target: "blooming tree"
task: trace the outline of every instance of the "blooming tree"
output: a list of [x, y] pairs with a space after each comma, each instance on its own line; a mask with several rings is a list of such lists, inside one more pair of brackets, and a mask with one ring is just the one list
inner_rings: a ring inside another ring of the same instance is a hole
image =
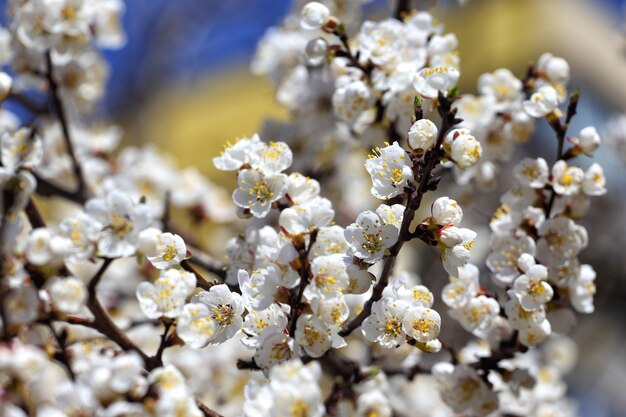
[[[0, 406], [6, 416], [220, 416], [346, 416], [437, 415], [518, 416], [576, 415], [562, 378], [574, 365], [576, 347], [566, 335], [575, 322], [575, 313], [593, 313], [596, 273], [577, 258], [588, 243], [588, 233], [578, 222], [589, 210], [589, 198], [606, 193], [603, 170], [596, 162], [584, 171], [575, 162], [592, 156], [601, 139], [592, 126], [572, 137], [569, 128], [581, 93], [568, 91], [569, 65], [564, 59], [544, 53], [521, 79], [505, 68], [480, 76], [477, 95], [460, 94], [457, 40], [427, 13], [411, 10], [409, 1], [397, 1], [393, 18], [361, 22], [359, 0], [303, 4], [261, 40], [252, 69], [276, 82], [278, 101], [290, 110], [291, 120], [273, 128], [277, 141], [257, 135], [229, 144], [212, 162], [218, 169], [231, 172], [236, 183], [231, 200], [225, 187], [209, 181], [192, 168], [180, 169], [155, 147], [129, 147], [115, 153], [121, 129], [91, 125], [86, 115], [102, 95], [107, 70], [96, 48], [120, 47], [125, 39], [116, 22], [124, 6], [119, 0], [15, 0], [8, 3], [9, 27], [0, 31], [0, 57], [10, 73], [0, 73], [1, 97], [24, 106], [32, 115], [27, 124], [1, 109], [0, 230], [1, 281]], [[512, 164], [513, 183], [489, 223], [491, 248], [483, 266], [470, 263], [477, 232], [467, 227], [462, 207], [453, 197], [437, 194], [451, 181], [481, 192], [490, 191], [515, 149], [532, 135], [536, 123], [546, 123], [554, 130], [556, 155], [534, 155]], [[223, 259], [206, 251], [205, 237], [180, 225], [183, 218], [230, 229]], [[421, 279], [406, 264], [420, 244], [434, 254], [428, 274]]]

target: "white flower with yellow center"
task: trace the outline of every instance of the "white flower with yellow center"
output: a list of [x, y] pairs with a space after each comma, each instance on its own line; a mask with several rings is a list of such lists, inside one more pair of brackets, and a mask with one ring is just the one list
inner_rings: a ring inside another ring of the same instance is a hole
[[202, 303], [189, 303], [184, 306], [182, 311], [177, 320], [176, 329], [177, 334], [186, 344], [192, 348], [197, 349], [203, 348], [212, 342], [217, 331], [217, 325], [208, 306]]
[[242, 332], [246, 335], [241, 341], [244, 346], [251, 349], [257, 349], [260, 345], [260, 341], [267, 332], [283, 331], [286, 327], [288, 323], [287, 317], [285, 313], [278, 304], [271, 304], [268, 309], [257, 311], [249, 311], [244, 320]]
[[244, 313], [244, 305], [241, 295], [231, 292], [225, 284], [212, 286], [209, 291], [201, 291], [197, 296], [198, 300], [208, 306], [212, 318], [216, 325], [216, 332], [210, 343], [219, 344], [233, 337], [241, 328], [243, 324], [242, 314]]
[[465, 306], [449, 311], [450, 316], [459, 322], [467, 331], [471, 332], [478, 337], [485, 337], [488, 332], [492, 327], [492, 323], [494, 319], [500, 313], [500, 306], [495, 299], [481, 295], [471, 299]]
[[536, 256], [543, 265], [550, 266], [559, 266], [569, 261], [588, 245], [588, 236], [585, 228], [566, 217], [558, 216], [545, 221], [538, 230], [540, 239], [537, 242], [537, 252]]
[[0, 138], [0, 159], [4, 167], [12, 171], [16, 171], [20, 168], [33, 168], [39, 164], [43, 155], [43, 148], [41, 139], [29, 128], [22, 128], [12, 133], [4, 133]]
[[291, 166], [293, 157], [292, 152], [288, 145], [283, 142], [275, 142], [271, 141], [264, 144], [260, 151], [260, 159], [254, 164], [252, 166], [267, 175], [271, 174], [280, 173]]
[[83, 212], [79, 212], [76, 216], [72, 217], [66, 218], [59, 224], [55, 235], [51, 238], [51, 245], [56, 248], [64, 248], [63, 254], [65, 257], [66, 261], [73, 262], [83, 261], [88, 259], [92, 256], [99, 231], [101, 227], [92, 217]]
[[480, 143], [475, 137], [471, 135], [468, 129], [454, 129], [447, 134], [444, 143], [444, 148], [448, 153], [449, 158], [454, 161], [457, 166], [462, 169], [468, 168], [478, 163], [482, 154], [482, 147]]
[[311, 249], [309, 256], [312, 259], [324, 255], [329, 255], [335, 253], [344, 254], [348, 252], [348, 244], [345, 239], [344, 234], [344, 230], [341, 226], [333, 225], [319, 228], [316, 240]]
[[548, 271], [546, 267], [542, 265], [533, 265], [522, 275], [515, 279], [513, 286], [513, 292], [518, 299], [522, 307], [526, 310], [534, 310], [542, 306], [552, 299], [553, 295], [553, 289], [546, 281], [548, 275]]
[[312, 200], [318, 196], [320, 192], [320, 186], [319, 182], [302, 174], [297, 172], [294, 172], [289, 175], [287, 185], [287, 193], [291, 201], [297, 205], [298, 204], [304, 203]]
[[112, 258], [130, 256], [135, 253], [139, 232], [148, 226], [153, 219], [148, 204], [134, 204], [128, 195], [120, 191], [114, 190], [105, 197], [90, 199], [85, 205], [85, 211], [102, 225], [98, 238], [97, 250], [99, 255]]
[[279, 219], [279, 224], [288, 234], [295, 235], [306, 233], [310, 233], [315, 229], [329, 225], [333, 220], [335, 213], [332, 207], [332, 203], [328, 199], [321, 197], [316, 197], [309, 201], [289, 207], [281, 211]]
[[536, 326], [542, 323], [546, 318], [546, 313], [545, 306], [542, 305], [533, 310], [527, 310], [523, 308], [514, 290], [510, 290], [507, 292], [509, 298], [504, 305], [504, 307], [506, 314], [507, 320], [511, 327], [516, 330], [521, 330]]
[[[333, 338], [335, 338], [336, 334], [341, 328], [341, 327], [348, 318], [350, 310], [343, 294], [341, 293], [336, 293], [331, 296], [307, 295], [307, 299], [311, 306], [312, 312], [326, 324], [330, 328], [333, 333]], [[333, 347], [337, 347], [333, 342]]]
[[558, 160], [552, 168], [552, 187], [557, 194], [564, 195], [573, 195], [578, 193], [585, 177], [585, 175], [582, 169], [574, 166], [569, 166], [564, 160]]
[[46, 288], [50, 295], [50, 298], [55, 309], [64, 313], [74, 314], [80, 312], [87, 298], [87, 291], [84, 283], [80, 279], [73, 277], [67, 277], [63, 278], [59, 277], [54, 277], [46, 282]]
[[408, 184], [409, 179], [413, 178], [410, 159], [404, 150], [399, 146], [397, 142], [382, 148], [376, 148], [374, 152], [365, 163], [366, 168], [371, 177], [373, 185], [371, 191], [373, 196], [380, 199], [388, 199], [403, 193], [405, 188]]
[[373, 107], [376, 101], [374, 94], [367, 84], [360, 80], [353, 80], [337, 88], [334, 93], [332, 99], [333, 108], [336, 116], [341, 119], [350, 124], [356, 122], [363, 113]]
[[491, 238], [490, 244], [492, 251], [488, 256], [486, 260], [486, 264], [493, 274], [494, 281], [498, 284], [503, 286], [511, 284], [515, 278], [519, 275], [518, 266], [518, 260], [521, 255], [526, 254], [534, 256], [536, 252], [536, 248], [535, 241], [529, 237], [522, 234], [516, 235], [504, 234], [502, 235], [494, 234]]
[[527, 346], [531, 347], [535, 346], [545, 340], [552, 332], [550, 321], [547, 319], [536, 325], [533, 325], [527, 328], [521, 329], [519, 332], [519, 342]]
[[227, 171], [235, 171], [240, 169], [246, 165], [252, 166], [258, 163], [262, 149], [265, 146], [256, 133], [250, 138], [244, 138], [239, 140], [234, 144], [229, 144], [229, 142], [220, 156], [213, 158], [213, 163], [217, 169]]
[[236, 205], [245, 209], [249, 209], [254, 216], [260, 218], [267, 216], [271, 208], [272, 203], [278, 200], [285, 195], [286, 191], [287, 176], [283, 174], [273, 174], [265, 175], [258, 170], [250, 169], [244, 169], [239, 172], [238, 177], [238, 187], [233, 193], [233, 199]]
[[481, 417], [485, 417], [498, 409], [498, 397], [495, 393], [479, 375], [473, 368], [467, 365], [453, 365], [449, 363], [440, 362], [434, 365], [432, 371], [434, 376], [438, 383], [442, 400], [456, 413], [467, 413]]
[[514, 169], [514, 175], [519, 184], [528, 187], [539, 189], [543, 188], [547, 182], [549, 173], [549, 169], [546, 161], [542, 158], [532, 159], [534, 158], [524, 158]]
[[457, 85], [460, 75], [459, 70], [451, 66], [445, 66], [428, 67], [421, 70], [417, 73], [413, 84], [415, 89], [420, 96], [430, 99], [437, 99], [439, 92], [447, 96], [448, 91]]
[[393, 348], [399, 346], [405, 339], [406, 335], [403, 330], [403, 321], [408, 305], [406, 302], [387, 297], [385, 297], [373, 303], [371, 313], [364, 321], [361, 327], [362, 332], [365, 338], [387, 348]]
[[146, 316], [151, 319], [156, 319], [161, 317], [176, 318], [181, 312], [184, 304], [195, 288], [196, 282], [196, 276], [192, 273], [176, 269], [170, 269], [161, 272], [160, 276], [154, 283], [142, 282], [137, 286], [136, 295], [141, 309]]
[[154, 255], [146, 254], [149, 260], [156, 269], [166, 269], [179, 264], [186, 257], [187, 253], [186, 246], [181, 236], [167, 232], [159, 235], [155, 246]]
[[246, 270], [240, 269], [238, 273], [238, 280], [242, 295], [244, 304], [248, 310], [258, 311], [267, 309], [274, 301], [274, 298], [278, 290], [281, 277], [280, 271], [274, 264], [270, 264], [265, 267], [256, 269], [249, 274]]
[[454, 308], [459, 308], [465, 305], [477, 295], [479, 286], [479, 270], [475, 265], [469, 263], [464, 266], [459, 268], [459, 278], [451, 276], [449, 278], [450, 282], [443, 287], [441, 297], [443, 302], [449, 307]]
[[427, 343], [437, 338], [439, 334], [441, 325], [441, 316], [434, 310], [429, 308], [418, 306], [410, 308], [406, 313], [403, 319], [402, 325], [405, 333], [420, 343]]
[[344, 233], [346, 240], [354, 252], [356, 256], [371, 264], [380, 261], [383, 257], [386, 249], [395, 244], [398, 238], [398, 228], [389, 224], [385, 224], [378, 214], [369, 210], [361, 213], [357, 218], [356, 222], [347, 227]]
[[287, 335], [284, 328], [279, 328], [275, 326], [271, 326], [268, 330], [262, 333], [258, 342], [258, 346], [253, 358], [255, 363], [266, 372], [271, 369], [276, 365], [289, 360], [294, 356], [294, 339]]
[[395, 204], [391, 206], [385, 204], [381, 204], [376, 210], [376, 212], [380, 217], [385, 225], [391, 225], [395, 227], [400, 230], [404, 215], [405, 207], [401, 204]]
[[45, 227], [42, 227], [31, 230], [27, 239], [25, 250], [26, 259], [31, 263], [35, 265], [44, 265], [48, 263], [53, 259], [54, 255], [51, 245], [51, 234], [49, 229]]
[[586, 195], [593, 196], [598, 196], [606, 194], [606, 180], [603, 171], [602, 167], [597, 163], [593, 163], [587, 170], [584, 175], [584, 178], [582, 182], [582, 190]]
[[531, 117], [540, 118], [547, 116], [556, 110], [559, 103], [559, 96], [556, 90], [551, 85], [544, 85], [531, 95], [530, 99], [523, 102], [523, 108]]
[[312, 357], [317, 358], [321, 356], [332, 347], [332, 341], [331, 330], [324, 322], [315, 316], [310, 314], [303, 314], [298, 317], [294, 338], [296, 342], [306, 353]]
[[396, 287], [388, 286], [383, 293], [383, 296], [394, 296], [411, 306], [428, 308], [432, 307], [434, 300], [433, 294], [425, 285], [407, 285], [403, 283]]
[[590, 314], [595, 310], [593, 301], [596, 290], [595, 281], [596, 277], [596, 273], [590, 265], [583, 264], [585, 265], [581, 265], [579, 274], [576, 279], [569, 284], [570, 301], [575, 310], [581, 313]]
[[406, 32], [405, 26], [396, 19], [386, 19], [379, 22], [369, 21], [362, 22], [360, 33], [357, 38], [357, 46], [360, 53], [361, 62], [366, 62], [369, 60], [378, 65], [384, 65], [397, 59], [398, 53], [398, 49], [406, 39], [404, 36]]
[[346, 290], [349, 284], [349, 278], [347, 273], [343, 254], [332, 254], [315, 258], [311, 263], [311, 272], [312, 276], [309, 289], [321, 295], [330, 295], [334, 293], [342, 292]]
[[523, 86], [521, 80], [515, 77], [510, 70], [504, 68], [500, 68], [491, 73], [486, 73], [481, 75], [478, 80], [478, 89], [481, 94], [495, 97], [498, 102], [509, 102], [516, 101], [521, 98], [522, 88]]

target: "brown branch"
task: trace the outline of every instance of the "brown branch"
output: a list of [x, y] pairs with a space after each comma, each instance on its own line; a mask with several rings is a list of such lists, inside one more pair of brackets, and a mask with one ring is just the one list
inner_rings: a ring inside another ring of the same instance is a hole
[[290, 305], [290, 321], [287, 327], [290, 336], [295, 338], [296, 327], [298, 318], [301, 312], [301, 302], [306, 286], [308, 285], [311, 273], [311, 269], [308, 256], [317, 238], [318, 230], [316, 229], [311, 233], [308, 246], [305, 250], [304, 245], [304, 241], [300, 244], [293, 243], [299, 253], [300, 267], [299, 273], [300, 277], [300, 282], [298, 288], [297, 293], [292, 291], [292, 295]]
[[[556, 116], [552, 117], [548, 116], [548, 122], [555, 133], [557, 137], [557, 154], [556, 161], [567, 159], [569, 159], [569, 155], [564, 152], [564, 146], [568, 128], [572, 119], [577, 112], [577, 108], [580, 97], [580, 90], [576, 89], [571, 95], [566, 115], [564, 122], [561, 122]], [[557, 194], [553, 187], [550, 187], [550, 197], [547, 203], [544, 207], [544, 211], [547, 219], [550, 217]]]
[[166, 348], [170, 345], [168, 337], [168, 333], [174, 321], [165, 321], [164, 324], [164, 330], [162, 334], [159, 346], [154, 356], [152, 356], [146, 364], [146, 370], [151, 371], [156, 368], [163, 366], [162, 356]]
[[[215, 259], [211, 256], [204, 252], [196, 248], [190, 247], [191, 256], [188, 261], [215, 275], [223, 282], [225, 281], [227, 268], [225, 264]], [[184, 237], [182, 238], [186, 241]]]
[[417, 211], [421, 205], [424, 194], [432, 187], [431, 176], [433, 170], [441, 160], [443, 153], [441, 147], [446, 134], [451, 127], [459, 121], [455, 117], [455, 112], [451, 110], [452, 100], [447, 98], [440, 94], [438, 110], [442, 118], [442, 124], [439, 131], [435, 147], [424, 156], [424, 165], [421, 172], [416, 173], [416, 179], [419, 175], [419, 184], [414, 192], [408, 198], [397, 242], [390, 248], [389, 253], [384, 259], [383, 269], [380, 278], [374, 288], [371, 296], [364, 305], [362, 310], [352, 321], [345, 325], [338, 334], [343, 337], [350, 335], [371, 313], [373, 303], [381, 299], [383, 291], [387, 285], [395, 264], [397, 256], [404, 244], [412, 238], [412, 234], [409, 229]]
[[59, 119], [63, 133], [65, 144], [72, 163], [73, 170], [77, 185], [76, 194], [86, 199], [89, 197], [90, 193], [83, 174], [81, 166], [76, 155], [73, 142], [70, 134], [68, 117], [60, 97], [59, 88], [54, 75], [54, 66], [52, 62], [50, 50], [45, 55], [47, 67], [46, 75], [50, 88], [52, 104], [55, 109]]
[[223, 416], [214, 410], [211, 409], [204, 404], [200, 401], [196, 399], [196, 403], [198, 407], [205, 417], [223, 417]]
[[66, 344], [67, 334], [65, 331], [61, 336], [57, 333], [51, 321], [47, 320], [45, 324], [49, 329], [55, 340], [59, 348], [59, 351], [55, 353], [54, 357], [60, 362], [62, 363], [68, 374], [71, 380], [75, 380], [76, 378], [75, 374], [71, 366], [71, 361], [66, 349]]
[[397, 0], [395, 9], [394, 10], [393, 17], [398, 20], [402, 21], [405, 16], [410, 12], [410, 6], [411, 0]]
[[140, 355], [146, 364], [151, 360], [111, 319], [97, 298], [97, 287], [102, 277], [112, 262], [112, 258], [106, 258], [98, 271], [90, 281], [88, 285], [88, 295], [87, 306], [94, 317], [93, 324], [93, 328], [97, 330], [117, 344], [123, 349], [127, 351], [135, 351]]

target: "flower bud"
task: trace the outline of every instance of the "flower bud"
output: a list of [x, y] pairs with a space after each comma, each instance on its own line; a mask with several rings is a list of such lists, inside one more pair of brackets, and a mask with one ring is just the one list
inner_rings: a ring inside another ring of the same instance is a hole
[[328, 43], [325, 39], [321, 38], [315, 38], [308, 42], [305, 50], [306, 54], [307, 63], [310, 65], [315, 66], [321, 65], [325, 60], [328, 48]]
[[330, 11], [328, 7], [318, 2], [310, 2], [303, 7], [301, 15], [301, 27], [305, 29], [310, 30], [320, 29], [330, 16]]
[[601, 139], [596, 129], [592, 125], [587, 127], [583, 128], [580, 132], [578, 140], [578, 145], [583, 153], [590, 154], [600, 146]]
[[439, 238], [440, 242], [447, 247], [451, 248], [462, 243], [463, 239], [461, 231], [458, 227], [454, 226], [448, 226], [440, 230], [439, 234]]
[[409, 146], [413, 149], [422, 149], [426, 151], [433, 149], [434, 145], [435, 145], [438, 132], [436, 125], [431, 121], [427, 119], [420, 119], [412, 125], [408, 133], [408, 140]]
[[137, 245], [138, 249], [146, 256], [151, 257], [157, 256], [159, 252], [159, 244], [161, 239], [162, 233], [159, 229], [153, 228], [147, 228], [139, 233]]
[[524, 254], [520, 255], [517, 261], [517, 267], [522, 271], [525, 273], [527, 272], [529, 268], [536, 264], [535, 260], [533, 256], [527, 253], [522, 253]]
[[462, 208], [458, 204], [456, 201], [447, 197], [441, 197], [434, 201], [431, 210], [432, 216], [438, 225], [445, 226], [451, 224], [456, 226], [461, 222], [463, 214]]

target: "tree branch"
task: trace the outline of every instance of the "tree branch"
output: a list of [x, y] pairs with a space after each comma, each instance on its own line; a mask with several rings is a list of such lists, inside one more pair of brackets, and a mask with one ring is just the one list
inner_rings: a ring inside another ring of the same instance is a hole
[[84, 177], [81, 166], [77, 158], [72, 139], [70, 135], [69, 122], [66, 112], [60, 97], [58, 85], [54, 76], [54, 68], [51, 57], [50, 51], [46, 52], [47, 69], [46, 76], [49, 84], [53, 106], [56, 110], [63, 133], [66, 147], [71, 160], [77, 187], [75, 193], [80, 196], [85, 200], [89, 197], [90, 193]]
[[407, 201], [397, 242], [390, 248], [389, 253], [384, 259], [383, 269], [380, 278], [374, 287], [371, 298], [366, 301], [362, 310], [352, 321], [345, 325], [338, 334], [343, 337], [350, 335], [371, 313], [373, 303], [381, 299], [383, 291], [387, 284], [393, 270], [397, 256], [405, 242], [411, 240], [412, 235], [409, 229], [417, 211], [421, 205], [424, 194], [430, 189], [430, 182], [432, 171], [441, 160], [443, 153], [441, 147], [446, 134], [451, 127], [456, 123], [455, 112], [451, 110], [452, 101], [440, 94], [438, 111], [442, 117], [442, 124], [439, 130], [435, 147], [424, 156], [424, 165], [422, 171], [416, 173], [415, 178], [419, 177], [419, 184], [416, 190], [411, 193]]

